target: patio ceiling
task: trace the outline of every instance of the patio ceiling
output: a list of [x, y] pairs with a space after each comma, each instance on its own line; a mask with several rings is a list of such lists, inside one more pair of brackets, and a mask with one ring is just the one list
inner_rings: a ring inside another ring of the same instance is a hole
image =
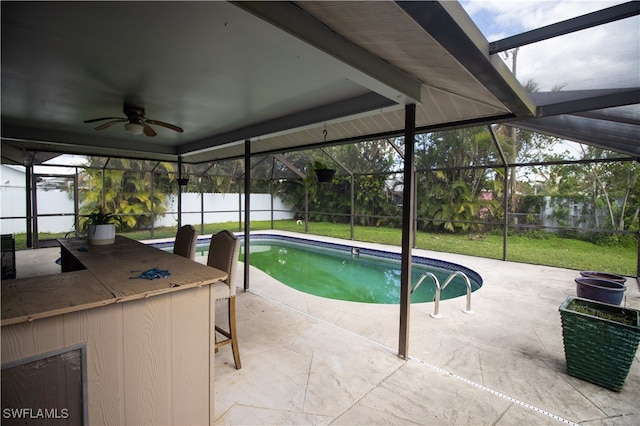
[[[244, 154], [244, 140], [250, 140], [252, 153], [278, 152], [318, 144], [327, 141], [359, 140], [368, 136], [400, 133], [404, 127], [404, 105], [417, 104], [416, 127], [424, 129], [509, 120], [535, 127], [536, 105], [497, 55], [490, 55], [489, 43], [457, 2], [299, 2], [2, 2], [2, 162], [22, 164], [37, 163], [62, 153], [138, 158], [198, 163], [238, 157]], [[182, 126], [184, 134], [155, 126], [156, 137], [130, 136], [119, 123], [99, 132], [93, 128], [102, 123], [85, 124], [84, 120], [99, 117], [121, 117], [125, 101], [144, 106], [146, 117]], [[638, 155], [639, 145], [637, 133], [615, 147], [630, 155]], [[630, 125], [637, 130], [638, 88], [627, 92], [635, 102]], [[603, 107], [595, 103], [589, 107], [597, 112]]]

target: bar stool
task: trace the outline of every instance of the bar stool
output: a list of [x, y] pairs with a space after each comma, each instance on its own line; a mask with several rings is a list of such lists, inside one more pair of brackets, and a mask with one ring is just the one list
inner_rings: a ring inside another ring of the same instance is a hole
[[178, 229], [174, 243], [173, 253], [190, 259], [195, 260], [196, 249], [198, 233], [192, 225], [184, 225]]
[[213, 284], [215, 300], [228, 300], [228, 331], [217, 325], [215, 325], [215, 331], [227, 338], [218, 342], [216, 334], [215, 341], [215, 351], [217, 352], [220, 347], [226, 345], [231, 344], [236, 369], [241, 369], [241, 364], [238, 346], [236, 327], [236, 311], [235, 307], [236, 295], [235, 274], [237, 267], [240, 245], [239, 239], [232, 233], [226, 230], [224, 230], [212, 236], [209, 249], [207, 264], [208, 265], [226, 272], [229, 277], [224, 281]]

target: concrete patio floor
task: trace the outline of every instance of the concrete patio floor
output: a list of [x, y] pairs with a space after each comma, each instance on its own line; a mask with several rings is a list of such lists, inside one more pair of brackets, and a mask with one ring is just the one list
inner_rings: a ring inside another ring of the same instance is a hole
[[[215, 424], [419, 424], [493, 425], [530, 424], [640, 425], [640, 361], [638, 352], [622, 392], [614, 392], [567, 375], [558, 307], [567, 296], [575, 294], [575, 279], [579, 271], [420, 250], [414, 250], [414, 254], [450, 261], [472, 268], [483, 277], [484, 286], [472, 295], [472, 315], [464, 314], [465, 297], [440, 302], [441, 319], [432, 319], [433, 303], [412, 304], [410, 320], [410, 360], [398, 358], [399, 305], [377, 305], [330, 300], [303, 293], [281, 284], [255, 268], [251, 268], [250, 291], [238, 293], [237, 306], [238, 329], [242, 369], [235, 370], [230, 347], [226, 346], [216, 354], [215, 389]], [[18, 252], [17, 260], [18, 276], [56, 272], [56, 248]], [[640, 309], [640, 290], [635, 277], [627, 280], [626, 307]], [[399, 252], [400, 248], [351, 242], [351, 244]], [[221, 321], [225, 314], [224, 303], [216, 309]], [[321, 240], [348, 243], [343, 240], [316, 237]], [[242, 285], [242, 267], [240, 263], [238, 285]]]

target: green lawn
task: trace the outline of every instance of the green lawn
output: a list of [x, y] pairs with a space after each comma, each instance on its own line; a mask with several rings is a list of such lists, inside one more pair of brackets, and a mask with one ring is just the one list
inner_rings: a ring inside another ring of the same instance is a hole
[[[631, 247], [619, 246], [602, 246], [575, 239], [562, 238], [549, 234], [547, 238], [531, 238], [521, 235], [509, 236], [507, 240], [507, 260], [525, 263], [545, 265], [580, 270], [593, 270], [631, 276], [637, 276], [637, 244]], [[440, 252], [455, 253], [497, 259], [503, 259], [503, 239], [501, 235], [486, 234], [478, 235], [437, 234], [418, 232], [416, 236], [416, 247]], [[356, 227], [354, 231], [356, 240], [393, 245], [401, 245], [401, 230], [396, 229], [369, 227]], [[309, 223], [309, 232], [313, 234], [350, 239], [350, 229], [348, 225], [323, 223]], [[276, 229], [298, 232], [304, 232], [304, 226], [297, 225], [292, 221], [279, 221], [275, 225]], [[260, 229], [268, 229], [269, 223], [265, 222], [265, 227]], [[254, 230], [259, 228], [252, 225]]]
[[[637, 244], [630, 246], [596, 245], [585, 241], [558, 237], [552, 234], [545, 234], [545, 238], [531, 238], [521, 235], [509, 236], [507, 240], [507, 260], [526, 263], [560, 267], [578, 270], [592, 270], [620, 274], [627, 276], [636, 276], [638, 248]], [[497, 259], [503, 259], [503, 241], [501, 235], [487, 234], [470, 235], [448, 234], [436, 234], [417, 232], [417, 248], [450, 253], [455, 253]], [[378, 227], [354, 227], [355, 240], [399, 246], [401, 242], [401, 230]], [[350, 239], [350, 225], [321, 222], [308, 224], [310, 234]], [[212, 234], [224, 229], [240, 231], [238, 222], [205, 225], [203, 235]], [[275, 221], [275, 229], [304, 233], [304, 225], [297, 225], [294, 220]], [[171, 238], [175, 236], [176, 228], [156, 228], [153, 238]], [[257, 221], [251, 223], [251, 230], [270, 230], [271, 221]], [[131, 238], [142, 240], [151, 238], [149, 231], [122, 234]], [[25, 248], [25, 234], [16, 234], [16, 247], [20, 249]], [[59, 238], [65, 235], [46, 235], [46, 237]]]

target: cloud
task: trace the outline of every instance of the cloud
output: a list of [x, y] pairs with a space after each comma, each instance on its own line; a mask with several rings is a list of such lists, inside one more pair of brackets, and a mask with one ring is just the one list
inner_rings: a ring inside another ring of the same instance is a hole
[[640, 51], [640, 42], [631, 22], [620, 22], [614, 23], [522, 47], [519, 52], [517, 75], [519, 79], [533, 79], [539, 82], [544, 89], [550, 89], [555, 85], [562, 85], [568, 90], [596, 88], [637, 87], [640, 82], [640, 72], [638, 58]]
[[475, 17], [485, 15], [491, 18], [479, 26], [489, 41], [498, 40], [490, 35], [494, 33], [501, 34], [501, 29], [512, 35], [530, 30], [606, 8], [622, 2], [618, 1], [605, 1], [575, 0], [561, 1], [553, 0], [531, 1], [509, 0], [473, 0], [461, 2], [462, 6], [472, 18], [476, 21]]
[[[573, 90], [595, 88], [634, 87], [640, 86], [640, 67], [639, 63], [640, 47], [640, 17], [636, 16], [619, 21], [548, 40], [521, 47], [517, 52], [516, 73], [519, 80], [524, 84], [530, 79], [538, 83], [542, 92], [562, 85], [564, 90]], [[597, 1], [537, 1], [473, 0], [461, 4], [490, 42], [496, 40], [612, 6], [617, 3]], [[511, 67], [511, 57], [504, 61]], [[500, 54], [501, 58], [505, 59], [505, 54]]]

